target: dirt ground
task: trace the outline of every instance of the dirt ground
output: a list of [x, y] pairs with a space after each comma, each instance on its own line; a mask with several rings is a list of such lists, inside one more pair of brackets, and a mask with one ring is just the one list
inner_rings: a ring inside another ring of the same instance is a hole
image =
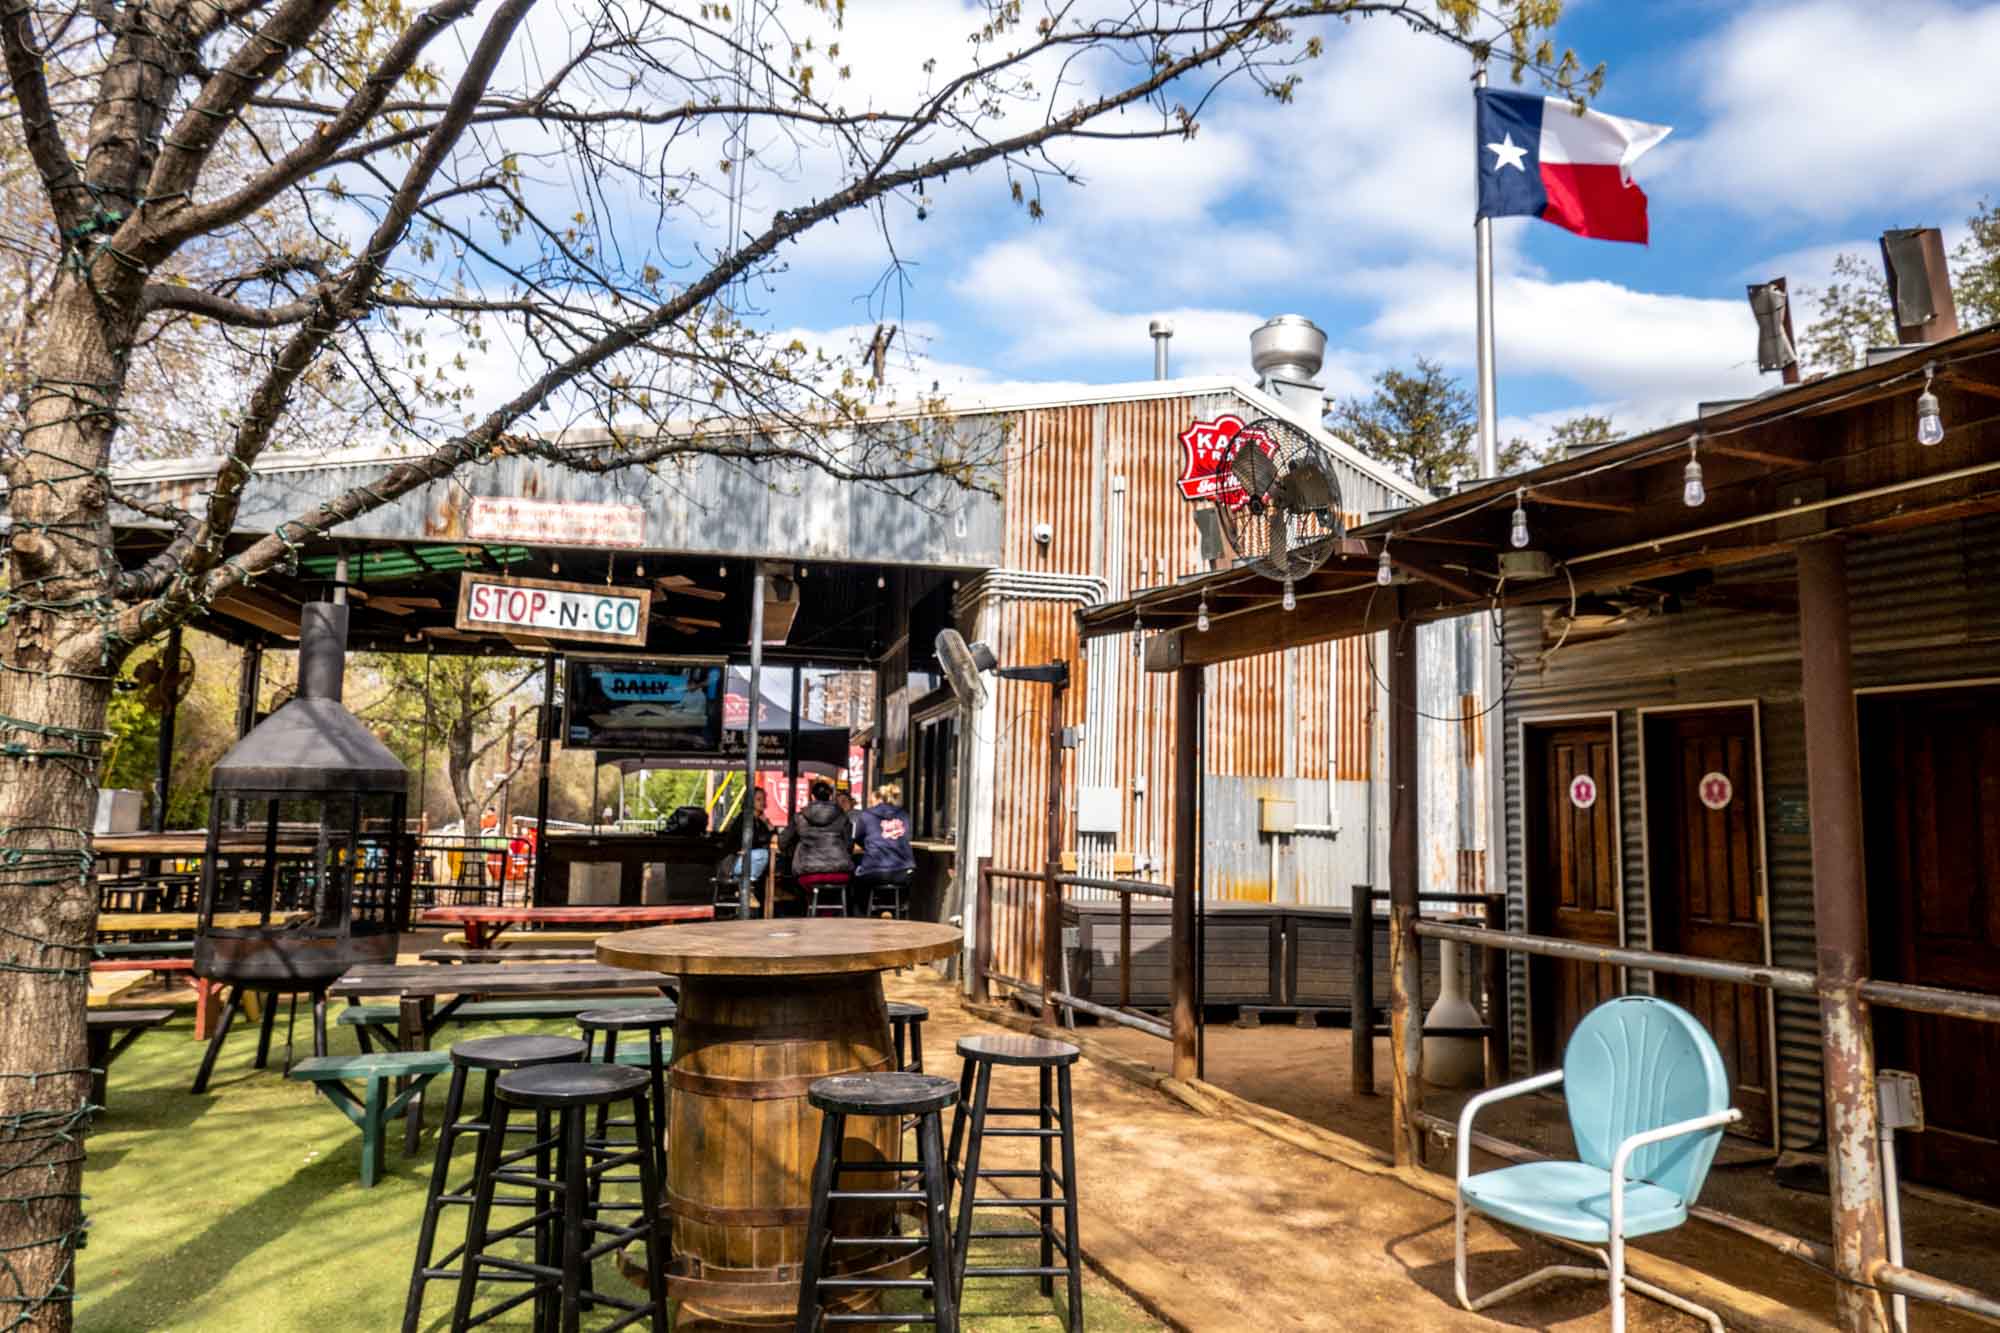
[[[1194, 1330], [1599, 1329], [1606, 1323], [1604, 1285], [1562, 1281], [1525, 1294], [1482, 1316], [1460, 1311], [1452, 1294], [1451, 1207], [1389, 1178], [1364, 1174], [1227, 1121], [1203, 1116], [1086, 1060], [1074, 1072], [1083, 1242], [1091, 1259], [1169, 1321]], [[955, 1069], [952, 1048], [957, 1036], [991, 1028], [959, 1009], [950, 989], [912, 974], [890, 979], [889, 995], [928, 1005], [932, 1016], [924, 1031], [927, 1063], [937, 1072]], [[1471, 1286], [1482, 1292], [1552, 1261], [1558, 1255], [1476, 1222], [1472, 1228]], [[1631, 1329], [1661, 1333], [1704, 1327], [1640, 1296], [1627, 1301]], [[1032, 1097], [1032, 1072], [1000, 1071], [995, 1080], [1015, 1096]]]
[[[1388, 1082], [1391, 1065], [1387, 1038], [1377, 1038], [1377, 1096], [1355, 1096], [1349, 1085], [1349, 1033], [1343, 1028], [1299, 1028], [1286, 1021], [1241, 1028], [1225, 1020], [1211, 1022], [1206, 1029], [1206, 1081], [1242, 1096], [1385, 1151], [1390, 1148]], [[1697, 1222], [1639, 1245], [1822, 1318], [1832, 1316], [1831, 1277], [1733, 1234]], [[1906, 1189], [1903, 1204], [1906, 1265], [1989, 1291], [2000, 1279], [2000, 1211]], [[1824, 1243], [1831, 1238], [1826, 1195], [1784, 1188], [1772, 1176], [1773, 1153], [1730, 1142], [1711, 1174], [1702, 1201], [1712, 1207]], [[1571, 1150], [1568, 1129], [1559, 1098], [1537, 1095], [1481, 1113], [1480, 1128], [1508, 1141], [1557, 1155]], [[1164, 1069], [1167, 1053], [1164, 1043], [1146, 1034], [1108, 1024], [1081, 1028], [1095, 1041], [1130, 1058]], [[1987, 1325], [1931, 1306], [1911, 1306], [1911, 1328], [1921, 1330], [1979, 1330]], [[1431, 1091], [1426, 1109], [1453, 1119], [1467, 1094]], [[1450, 1160], [1437, 1152], [1429, 1165], [1448, 1175]]]

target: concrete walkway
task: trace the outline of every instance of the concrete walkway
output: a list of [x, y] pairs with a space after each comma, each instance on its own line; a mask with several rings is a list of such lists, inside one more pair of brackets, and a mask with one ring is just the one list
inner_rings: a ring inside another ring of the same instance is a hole
[[[1359, 1171], [1226, 1119], [1200, 1115], [1087, 1059], [1075, 1073], [1082, 1239], [1090, 1261], [1160, 1317], [1184, 1329], [1221, 1330], [1600, 1329], [1609, 1326], [1603, 1285], [1563, 1281], [1523, 1295], [1484, 1315], [1467, 1315], [1453, 1300], [1451, 1207], [1390, 1174]], [[924, 1036], [929, 1071], [956, 1074], [955, 1039], [970, 1032], [999, 1030], [962, 1009], [953, 989], [914, 973], [888, 979], [889, 995], [931, 1008]], [[1525, 1248], [1508, 1235], [1474, 1223], [1472, 1289], [1484, 1291], [1557, 1258], [1555, 1251]], [[1629, 1328], [1637, 1330], [1698, 1330], [1704, 1326], [1639, 1296], [1628, 1299]], [[1033, 1072], [1002, 1070], [994, 1078], [1013, 1105], [1033, 1098]], [[1022, 1154], [1009, 1165], [1027, 1165], [1028, 1141], [1002, 1141]]]

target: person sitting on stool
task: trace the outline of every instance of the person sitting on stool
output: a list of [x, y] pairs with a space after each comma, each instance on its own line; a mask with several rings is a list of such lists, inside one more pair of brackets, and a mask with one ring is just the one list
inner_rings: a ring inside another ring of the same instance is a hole
[[756, 907], [761, 909], [761, 888], [770, 860], [770, 847], [775, 831], [766, 818], [767, 793], [761, 786], [754, 789], [752, 807], [747, 810], [741, 808], [722, 833], [722, 844], [727, 850], [720, 872], [740, 879], [744, 871], [742, 854], [743, 826], [746, 816], [754, 819], [748, 870], [753, 888], [745, 908]]
[[914, 855], [909, 836], [909, 817], [901, 805], [901, 784], [893, 780], [879, 784], [875, 791], [876, 803], [853, 816], [855, 840], [862, 850], [849, 887], [849, 915], [866, 916], [872, 890], [880, 886], [895, 886], [897, 900], [907, 910], [905, 899], [914, 870]]
[[810, 801], [779, 835], [779, 855], [789, 860], [792, 875], [805, 897], [810, 913], [814, 887], [824, 885], [848, 886], [853, 869], [852, 847], [853, 835], [848, 816], [833, 801], [833, 787], [824, 780], [815, 780], [809, 788]]

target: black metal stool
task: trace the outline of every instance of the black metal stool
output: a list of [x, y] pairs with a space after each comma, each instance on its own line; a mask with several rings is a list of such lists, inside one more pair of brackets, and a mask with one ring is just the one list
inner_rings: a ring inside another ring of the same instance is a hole
[[[808, 1101], [823, 1114], [801, 1278], [796, 1333], [816, 1333], [822, 1322], [829, 1325], [929, 1323], [941, 1330], [958, 1329], [949, 1229], [946, 1169], [939, 1115], [959, 1099], [950, 1079], [900, 1071], [878, 1073], [839, 1075], [816, 1080], [808, 1090]], [[924, 1236], [831, 1236], [829, 1223], [832, 1203], [843, 1200], [878, 1202], [920, 1201], [924, 1206]], [[849, 1115], [917, 1119], [917, 1161], [845, 1161], [839, 1156]], [[926, 1279], [827, 1276], [826, 1250], [832, 1246], [899, 1246], [928, 1250]], [[821, 1297], [826, 1292], [929, 1289], [933, 1308], [928, 1314], [821, 1311]], [[904, 1190], [842, 1190], [837, 1188], [841, 1172], [887, 1173], [910, 1170], [921, 1175], [921, 1188]]]
[[924, 1073], [921, 1027], [929, 1016], [928, 1009], [922, 1006], [898, 1001], [889, 1001], [887, 1007], [892, 1030], [898, 1068], [907, 1072]]
[[[533, 1297], [540, 1302], [553, 1295], [560, 1303], [548, 1311], [547, 1328], [577, 1333], [585, 1305], [624, 1312], [605, 1327], [606, 1332], [647, 1320], [654, 1333], [666, 1333], [664, 1248], [658, 1232], [662, 1186], [655, 1176], [652, 1153], [636, 1146], [625, 1151], [595, 1147], [588, 1140], [586, 1122], [592, 1110], [611, 1104], [630, 1102], [637, 1138], [643, 1143], [651, 1138], [647, 1071], [618, 1065], [579, 1063], [522, 1069], [499, 1075], [493, 1124], [483, 1141], [463, 1267], [451, 1327], [456, 1332], [491, 1319]], [[629, 1227], [604, 1224], [589, 1216], [592, 1181], [600, 1175], [637, 1164], [641, 1195], [637, 1217]], [[594, 1288], [591, 1274], [593, 1262], [635, 1240], [643, 1242], [646, 1251], [647, 1299], [640, 1301]], [[554, 1199], [528, 1221], [495, 1233], [488, 1229], [497, 1184], [530, 1186]], [[519, 1261], [493, 1253], [492, 1246], [543, 1225], [554, 1226], [561, 1243], [560, 1263]], [[509, 1116], [516, 1108], [536, 1111], [539, 1122], [555, 1121], [554, 1134], [538, 1134], [536, 1143], [526, 1150], [503, 1152]], [[475, 1317], [472, 1309], [477, 1283], [486, 1280], [529, 1281], [530, 1290], [509, 1297]], [[554, 1151], [556, 1171], [516, 1169], [518, 1163]]]
[[[402, 1330], [412, 1333], [419, 1327], [425, 1285], [430, 1279], [460, 1277], [455, 1263], [465, 1250], [463, 1239], [434, 1264], [433, 1255], [439, 1221], [446, 1205], [472, 1205], [476, 1176], [457, 1191], [449, 1188], [450, 1159], [462, 1135], [473, 1134], [483, 1140], [493, 1119], [497, 1077], [502, 1072], [550, 1064], [577, 1063], [586, 1057], [586, 1042], [567, 1037], [526, 1035], [479, 1038], [457, 1043], [451, 1050], [453, 1068], [407, 1298]], [[471, 1071], [484, 1071], [487, 1075], [476, 1116], [464, 1116], [465, 1090]], [[495, 1199], [497, 1205], [545, 1207], [545, 1201], [523, 1196]]]
[[[662, 1133], [667, 1122], [665, 1071], [671, 1055], [671, 1030], [677, 1018], [677, 1006], [668, 1000], [657, 1004], [579, 1012], [576, 1022], [585, 1035], [588, 1060], [643, 1068], [649, 1071], [652, 1121], [656, 1134], [653, 1144], [656, 1182], [666, 1181], [667, 1157]], [[599, 1108], [592, 1143], [599, 1147], [610, 1147], [609, 1130], [633, 1128], [630, 1118], [611, 1118], [609, 1105]], [[621, 1058], [617, 1041], [621, 1032], [643, 1032], [648, 1040], [644, 1063], [634, 1058]], [[592, 1206], [599, 1204], [601, 1180], [592, 1187]], [[635, 1176], [611, 1183], [633, 1183]], [[603, 1034], [602, 1051], [598, 1049], [597, 1036]]]
[[811, 875], [799, 879], [799, 886], [807, 898], [805, 915], [814, 918], [847, 916], [847, 896], [850, 880], [848, 876]]
[[865, 915], [873, 919], [885, 911], [894, 919], [907, 919], [909, 914], [909, 898], [914, 873], [906, 871], [871, 877]]
[[[959, 1089], [959, 1104], [953, 1118], [949, 1157], [952, 1186], [959, 1190], [957, 1220], [952, 1239], [955, 1264], [954, 1299], [960, 1299], [967, 1276], [1036, 1276], [1044, 1296], [1053, 1296], [1055, 1276], [1067, 1276], [1067, 1327], [1073, 1333], [1083, 1331], [1082, 1288], [1075, 1188], [1076, 1177], [1070, 1068], [1081, 1055], [1078, 1047], [1064, 1042], [1016, 1035], [985, 1035], [962, 1038], [956, 1046], [964, 1061]], [[992, 1239], [1040, 1239], [1040, 1262], [1037, 1266], [969, 1267], [968, 1254], [973, 1242]], [[1039, 1104], [1025, 1107], [995, 1106], [988, 1099], [995, 1065], [1036, 1068], [1039, 1078]], [[1039, 1140], [1039, 1167], [1017, 1169], [982, 1168], [980, 1162], [983, 1143], [987, 1137], [1027, 1137]], [[975, 1209], [996, 1207], [1039, 1211], [1039, 1225], [1031, 1229], [974, 1231]], [[1039, 1186], [1037, 1197], [976, 1197], [980, 1179], [1033, 1179]], [[987, 1126], [988, 1116], [1036, 1117], [1035, 1126]], [[1058, 1267], [1054, 1261], [1058, 1241], [1054, 1226], [1054, 1209], [1061, 1206], [1064, 1216], [1060, 1245], [1067, 1263]], [[1062, 1161], [1059, 1176], [1053, 1168], [1053, 1148], [1059, 1141]]]

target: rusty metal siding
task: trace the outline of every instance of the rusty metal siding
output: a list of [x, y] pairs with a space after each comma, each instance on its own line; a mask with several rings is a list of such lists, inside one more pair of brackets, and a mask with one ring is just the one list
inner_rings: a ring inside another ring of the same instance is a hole
[[[1788, 610], [1746, 611], [1694, 606], [1679, 614], [1652, 618], [1607, 641], [1566, 645], [1547, 661], [1522, 670], [1507, 700], [1504, 751], [1511, 929], [1525, 929], [1522, 759], [1516, 722], [1539, 715], [1616, 711], [1619, 723], [1622, 840], [1627, 938], [1649, 944], [1639, 745], [1639, 709], [1657, 706], [1755, 700], [1759, 706], [1772, 962], [1810, 970], [1815, 964], [1803, 711], [1796, 615]], [[1857, 689], [1943, 684], [2000, 676], [2000, 584], [1975, 572], [2000, 568], [2000, 519], [1987, 518], [1850, 543], [1848, 556]], [[1808, 999], [1779, 996], [1775, 1010], [1782, 1141], [1789, 1148], [1807, 1147], [1821, 1135], [1820, 1036], [1816, 1006]], [[1796, 571], [1789, 558], [1718, 572], [1718, 590], [1778, 599], [1796, 596]], [[1545, 651], [1540, 612], [1518, 610], [1505, 617], [1509, 651], [1531, 663]], [[1525, 1066], [1525, 959], [1515, 954], [1509, 964], [1516, 1068]]]

